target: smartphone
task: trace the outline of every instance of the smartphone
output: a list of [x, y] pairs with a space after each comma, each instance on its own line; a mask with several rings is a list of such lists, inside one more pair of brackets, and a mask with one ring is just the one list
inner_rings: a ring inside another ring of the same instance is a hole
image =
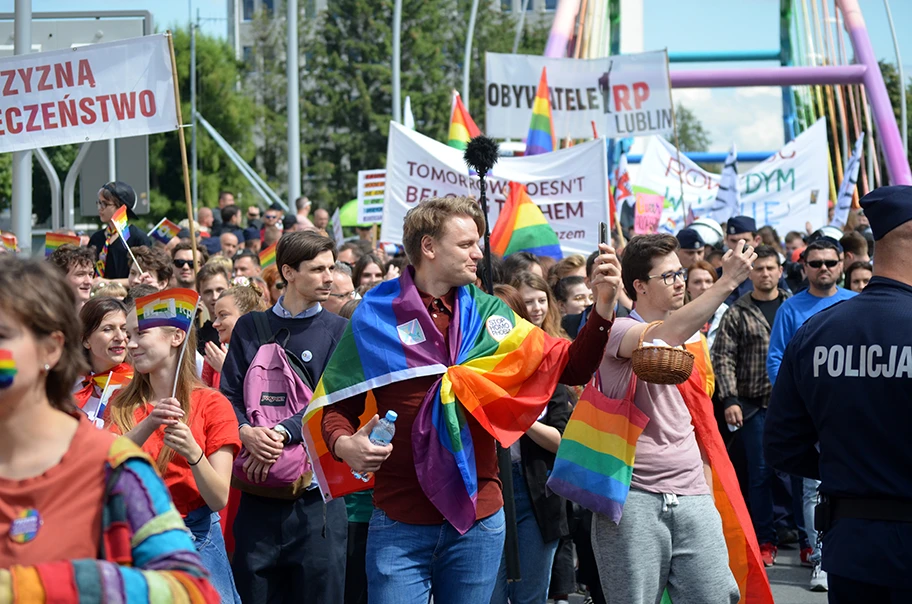
[[608, 232], [608, 227], [607, 223], [603, 222], [599, 222], [599, 243], [602, 244], [610, 245], [610, 242]]

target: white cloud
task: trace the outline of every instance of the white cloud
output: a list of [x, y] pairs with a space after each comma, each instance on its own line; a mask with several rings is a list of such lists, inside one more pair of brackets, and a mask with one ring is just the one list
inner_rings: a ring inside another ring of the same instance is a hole
[[778, 149], [784, 144], [781, 97], [777, 88], [740, 88], [736, 89], [692, 89], [701, 94], [686, 94], [683, 99], [678, 97], [679, 92], [690, 92], [690, 89], [674, 92], [675, 99], [693, 112], [710, 135], [710, 151], [725, 152], [734, 141], [740, 151], [770, 151]]

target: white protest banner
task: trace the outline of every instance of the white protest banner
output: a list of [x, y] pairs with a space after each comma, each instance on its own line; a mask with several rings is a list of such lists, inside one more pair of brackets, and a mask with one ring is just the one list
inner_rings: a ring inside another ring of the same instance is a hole
[[364, 170], [358, 171], [357, 192], [358, 224], [372, 224], [381, 222], [383, 214], [386, 170], [382, 169], [376, 170]]
[[178, 128], [169, 45], [165, 33], [109, 43], [85, 45], [73, 49], [23, 55], [0, 59], [0, 152], [6, 152], [172, 131]]
[[[771, 225], [782, 235], [791, 230], [804, 232], [806, 221], [815, 229], [825, 226], [827, 219], [828, 176], [827, 167], [827, 139], [825, 123], [822, 119], [782, 148], [779, 152], [747, 172], [738, 175], [738, 189], [740, 193], [740, 214], [754, 218], [758, 226]], [[687, 209], [691, 209], [697, 218], [711, 215], [719, 187], [720, 175], [706, 172], [681, 153], [679, 164], [675, 148], [663, 139], [655, 136], [649, 143], [634, 181], [635, 192], [663, 195], [665, 202], [659, 232], [675, 233], [683, 227], [686, 209], [682, 209], [680, 180], [683, 174], [683, 197]]]
[[[489, 206], [489, 223], [493, 228], [506, 197], [506, 186], [509, 181], [515, 181], [525, 185], [530, 198], [539, 206], [558, 236], [564, 254], [589, 254], [598, 247], [598, 222], [608, 222], [607, 163], [607, 149], [604, 139], [598, 139], [563, 150], [529, 157], [503, 157], [486, 177]], [[469, 176], [462, 152], [391, 122], [388, 143], [386, 177], [386, 194], [381, 235], [382, 242], [402, 243], [403, 222], [406, 212], [424, 198], [469, 195], [478, 197], [479, 187], [477, 176]]]
[[332, 229], [332, 235], [337, 247], [342, 245], [344, 240], [344, 236], [341, 221], [340, 209], [336, 208], [331, 218]]
[[567, 137], [588, 139], [592, 137], [592, 121], [596, 124], [600, 135], [612, 138], [643, 136], [673, 131], [672, 106], [666, 53], [665, 50], [595, 59], [549, 58], [539, 56], [486, 53], [486, 135], [497, 138], [524, 139], [528, 133], [533, 103], [543, 67], [547, 69], [555, 134], [560, 139]]

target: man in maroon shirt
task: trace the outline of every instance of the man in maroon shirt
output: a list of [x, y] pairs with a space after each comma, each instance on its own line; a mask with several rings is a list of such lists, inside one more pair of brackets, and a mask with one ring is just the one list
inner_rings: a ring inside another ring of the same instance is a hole
[[[395, 437], [390, 445], [374, 446], [368, 438], [376, 418], [356, 432], [365, 404], [365, 393], [325, 407], [321, 431], [330, 452], [358, 472], [375, 472], [374, 512], [370, 522], [366, 567], [370, 600], [374, 604], [426, 602], [432, 592], [435, 603], [487, 603], [491, 597], [503, 549], [505, 525], [494, 438], [468, 413], [464, 414], [473, 440], [478, 486], [475, 524], [463, 534], [455, 529], [427, 497], [418, 481], [411, 443], [413, 424], [423, 400], [440, 376], [411, 378], [372, 390], [381, 416], [391, 409], [398, 413]], [[414, 282], [426, 311], [449, 347], [448, 328], [454, 312], [456, 289], [475, 282], [477, 266], [483, 255], [478, 244], [484, 228], [484, 217], [474, 200], [462, 197], [426, 200], [407, 214], [404, 226], [404, 247], [414, 269]], [[612, 248], [602, 245], [591, 284], [597, 298], [595, 309], [576, 340], [566, 348], [556, 347], [553, 354], [566, 354], [569, 347], [569, 360], [559, 379], [562, 383], [577, 385], [586, 383], [597, 368], [607, 340], [620, 283], [620, 266]], [[402, 322], [410, 317], [397, 317]]]

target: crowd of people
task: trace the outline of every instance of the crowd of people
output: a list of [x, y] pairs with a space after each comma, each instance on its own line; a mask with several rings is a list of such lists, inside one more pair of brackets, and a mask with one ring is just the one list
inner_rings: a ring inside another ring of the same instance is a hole
[[[134, 224], [135, 193], [127, 183], [111, 182], [98, 190], [98, 217], [105, 226], [76, 245], [63, 244], [43, 261], [0, 255], [0, 534], [0, 601], [90, 597], [123, 602], [142, 592], [151, 601], [399, 603], [418, 602], [564, 603], [581, 589], [595, 602], [659, 602], [666, 591], [674, 603], [738, 602], [744, 594], [731, 571], [723, 526], [713, 502], [713, 476], [702, 440], [692, 426], [693, 403], [675, 387], [639, 380], [630, 360], [644, 339], [691, 351], [747, 502], [762, 563], [773, 567], [780, 547], [795, 546], [810, 569], [810, 589], [826, 591], [825, 553], [813, 525], [820, 481], [779, 472], [764, 458], [766, 412], [790, 342], [806, 320], [863, 290], [873, 277], [874, 238], [863, 211], [854, 211], [846, 229], [780, 234], [746, 216], [733, 216], [717, 233], [691, 226], [674, 235], [614, 235], [611, 244], [558, 260], [521, 251], [485, 264], [479, 243], [486, 221], [473, 198], [429, 199], [408, 212], [402, 250], [376, 244], [364, 228], [353, 242], [334, 241], [327, 232], [329, 212], [298, 198], [294, 214], [275, 206], [242, 210], [227, 191], [168, 243], [153, 240]], [[449, 487], [426, 477], [422, 455], [440, 375], [460, 357], [466, 326], [487, 316], [463, 294], [490, 276], [496, 297], [544, 340], [543, 352], [522, 369], [539, 381], [535, 416], [503, 420], [524, 434], [509, 447], [521, 581], [508, 581], [502, 487], [493, 429], [460, 410], [462, 438], [470, 443], [476, 491], [462, 508], [440, 499]], [[581, 388], [593, 380], [612, 399], [628, 396], [650, 421], [638, 440], [629, 493], [620, 523], [562, 498], [545, 487]], [[200, 294], [192, 328], [140, 326], [145, 312], [136, 300], [179, 288]], [[321, 379], [365, 364], [377, 377], [323, 409], [319, 443], [306, 448], [306, 404], [329, 388]], [[360, 473], [374, 473], [373, 489], [325, 501], [315, 475], [314, 446]], [[388, 410], [399, 414], [391, 444], [372, 443], [370, 432]], [[382, 352], [387, 336], [423, 352], [422, 366]], [[127, 233], [114, 228], [111, 218], [123, 206], [131, 218]], [[275, 262], [261, 267], [260, 252], [275, 244]]]

